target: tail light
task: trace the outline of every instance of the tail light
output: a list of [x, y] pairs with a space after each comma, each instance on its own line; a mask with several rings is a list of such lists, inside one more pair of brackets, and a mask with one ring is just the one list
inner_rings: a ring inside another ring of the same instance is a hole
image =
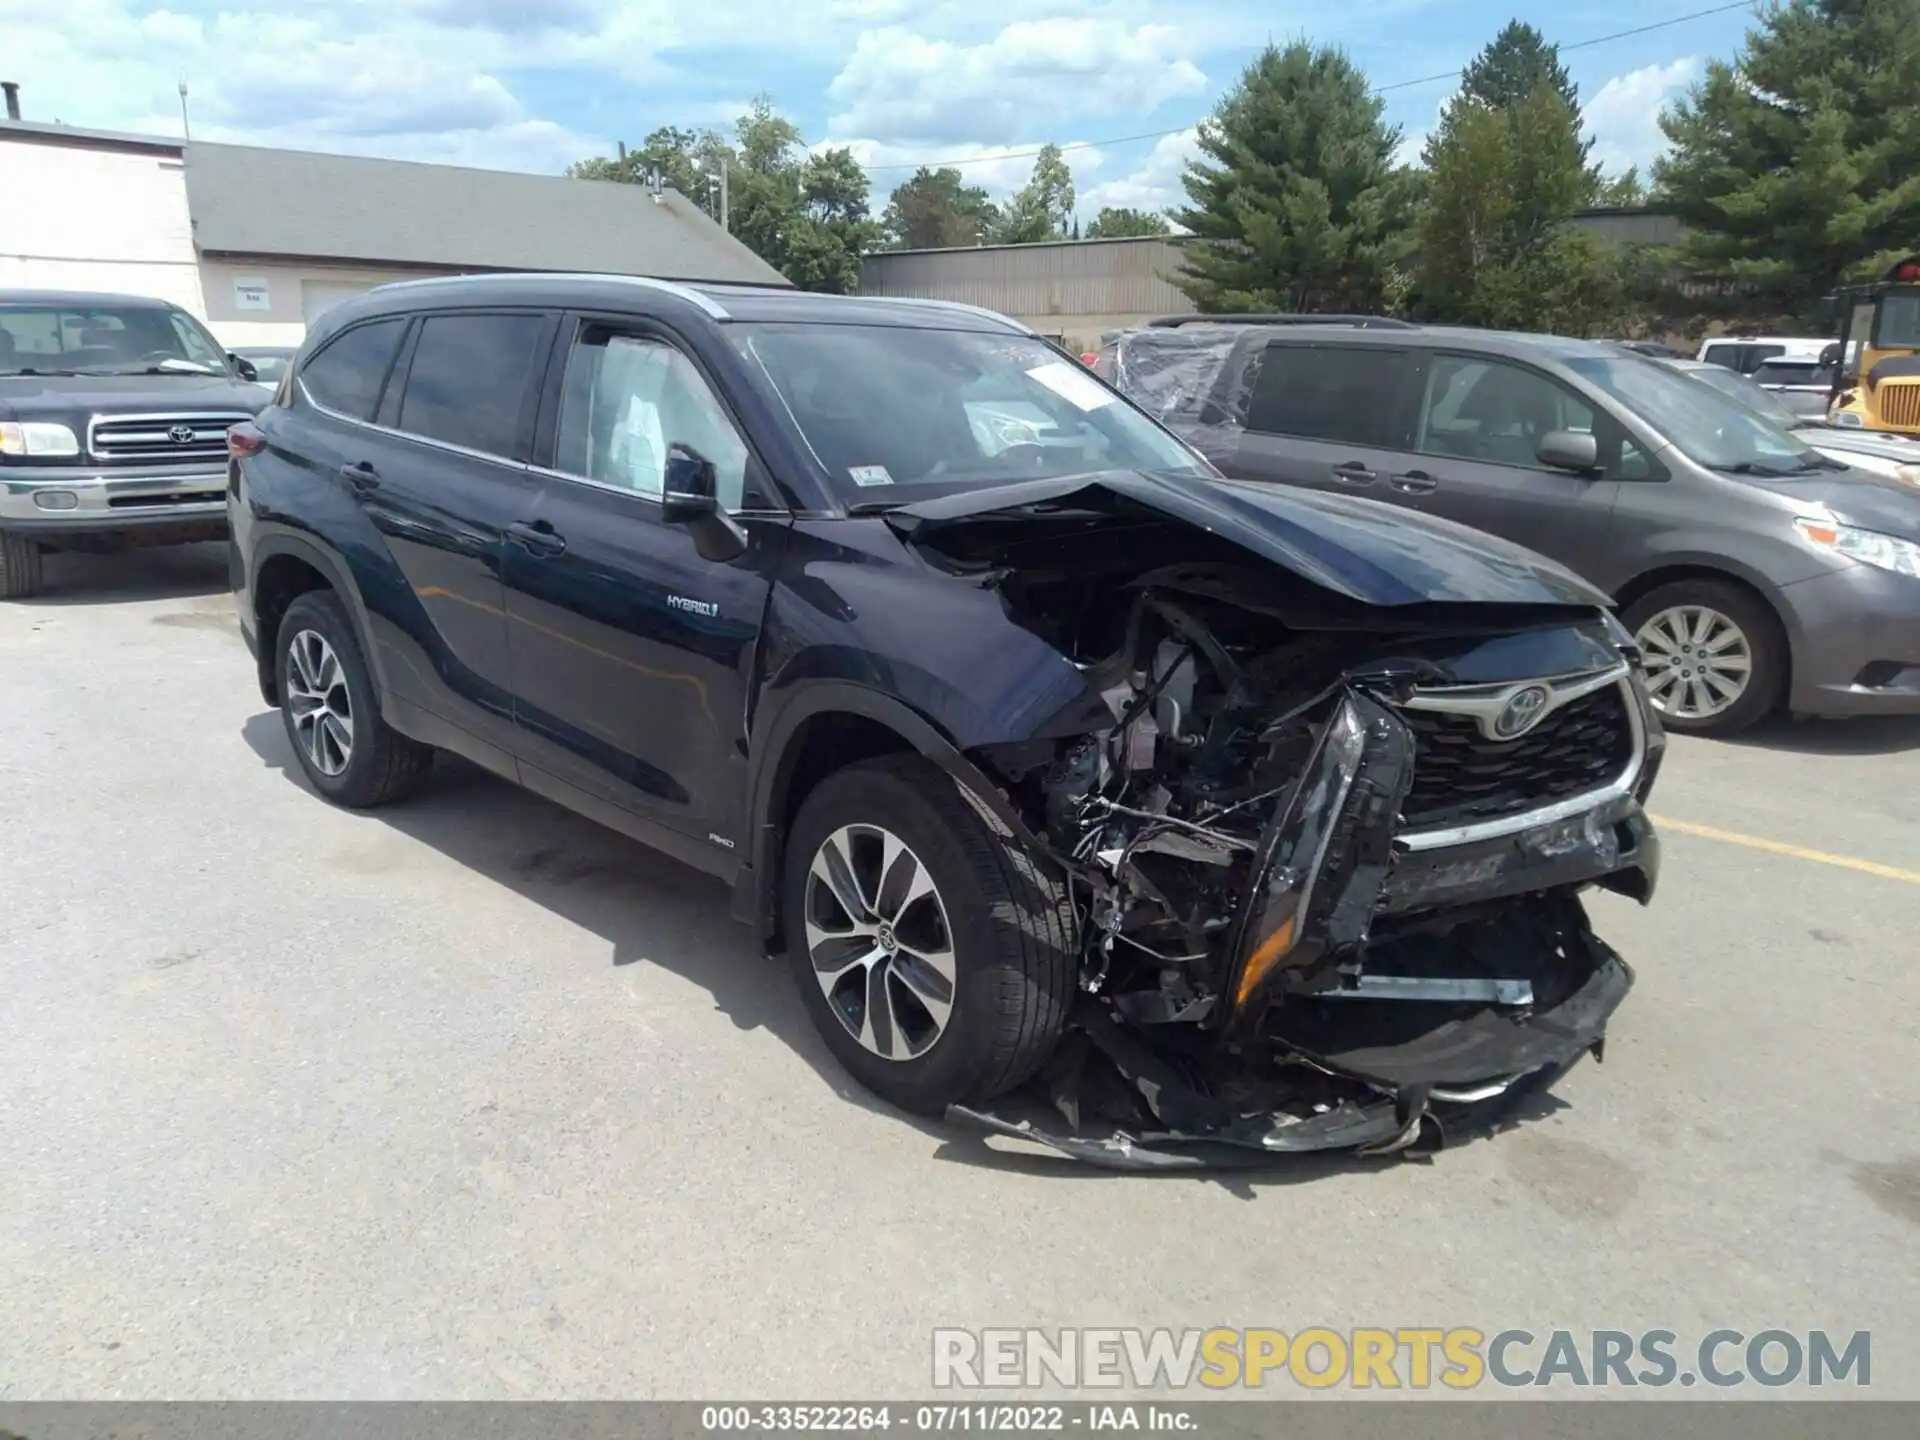
[[257, 454], [265, 447], [265, 438], [250, 424], [242, 423], [229, 428], [227, 432], [227, 447], [230, 460], [236, 460]]

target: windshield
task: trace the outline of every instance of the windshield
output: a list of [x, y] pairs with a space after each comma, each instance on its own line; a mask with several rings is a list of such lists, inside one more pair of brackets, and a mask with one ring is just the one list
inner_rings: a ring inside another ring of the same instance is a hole
[[163, 306], [52, 306], [27, 304], [0, 306], [0, 375], [119, 374], [229, 374], [224, 353], [205, 330], [183, 311]]
[[1800, 423], [1796, 415], [1784, 405], [1782, 401], [1765, 389], [1756, 381], [1724, 367], [1710, 364], [1701, 368], [1681, 372], [1727, 396], [1781, 428], [1790, 429]]
[[1676, 371], [1653, 360], [1624, 356], [1568, 359], [1567, 367], [1603, 390], [1659, 430], [1681, 453], [1698, 464], [1723, 472], [1780, 475], [1809, 473], [1829, 468], [1816, 453], [1788, 435], [1781, 427], [1692, 374]]
[[905, 503], [946, 491], [1118, 469], [1212, 473], [1205, 462], [1062, 353], [1036, 339], [1019, 335], [870, 326], [755, 324], [731, 327], [737, 345], [764, 371], [807, 445], [844, 499], [856, 503]]
[[1920, 349], [1920, 291], [1902, 290], [1883, 295], [1879, 301], [1874, 341], [1875, 349]]

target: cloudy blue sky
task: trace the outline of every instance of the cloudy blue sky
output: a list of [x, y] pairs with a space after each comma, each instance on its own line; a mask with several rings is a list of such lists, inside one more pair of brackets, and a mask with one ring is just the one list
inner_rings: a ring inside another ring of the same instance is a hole
[[[1081, 145], [1070, 154], [1085, 215], [1105, 204], [1173, 204], [1192, 126], [1264, 43], [1302, 36], [1345, 47], [1379, 87], [1457, 70], [1511, 17], [1531, 20], [1564, 46], [1709, 8], [1715, 0], [1377, 0], [1347, 5], [1278, 0], [506, 0], [0, 0], [0, 69], [21, 82], [27, 118], [106, 128], [179, 134], [178, 80], [187, 81], [196, 137], [547, 172], [662, 125], [728, 124], [755, 92], [768, 92], [812, 143], [848, 144], [872, 170], [877, 201], [917, 163], [967, 159], [966, 174], [998, 193], [1020, 183], [1032, 162], [1021, 153], [1048, 141]], [[1567, 53], [1600, 158], [1612, 168], [1647, 164], [1662, 143], [1656, 120], [1662, 102], [1736, 47], [1750, 16], [1737, 10]], [[1416, 147], [1453, 85], [1442, 81], [1389, 90], [1390, 115]]]

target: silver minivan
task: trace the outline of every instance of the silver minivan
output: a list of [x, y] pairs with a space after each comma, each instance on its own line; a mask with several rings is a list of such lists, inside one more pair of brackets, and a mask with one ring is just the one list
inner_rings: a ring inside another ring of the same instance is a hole
[[1561, 562], [1607, 590], [1640, 644], [1654, 701], [1672, 730], [1731, 735], [1779, 709], [1824, 716], [1920, 712], [1920, 489], [1824, 455], [1728, 397], [1656, 360], [1609, 344], [1538, 335], [1425, 326], [1371, 317], [1275, 317], [1270, 322], [1182, 317], [1107, 336], [1098, 367], [1232, 476], [1366, 497], [1498, 534]]

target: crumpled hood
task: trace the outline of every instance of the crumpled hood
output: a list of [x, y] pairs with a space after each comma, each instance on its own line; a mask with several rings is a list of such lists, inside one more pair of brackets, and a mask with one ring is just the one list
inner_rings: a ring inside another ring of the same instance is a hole
[[1549, 559], [1490, 535], [1426, 515], [1366, 500], [1286, 487], [1250, 484], [1194, 474], [1118, 471], [976, 489], [904, 506], [885, 515], [888, 522], [907, 538], [930, 537], [966, 525], [1065, 512], [1124, 514], [1141, 508], [1194, 525], [1330, 591], [1368, 605], [1391, 606], [1438, 603], [1474, 603], [1591, 608], [1608, 606], [1608, 596]]

